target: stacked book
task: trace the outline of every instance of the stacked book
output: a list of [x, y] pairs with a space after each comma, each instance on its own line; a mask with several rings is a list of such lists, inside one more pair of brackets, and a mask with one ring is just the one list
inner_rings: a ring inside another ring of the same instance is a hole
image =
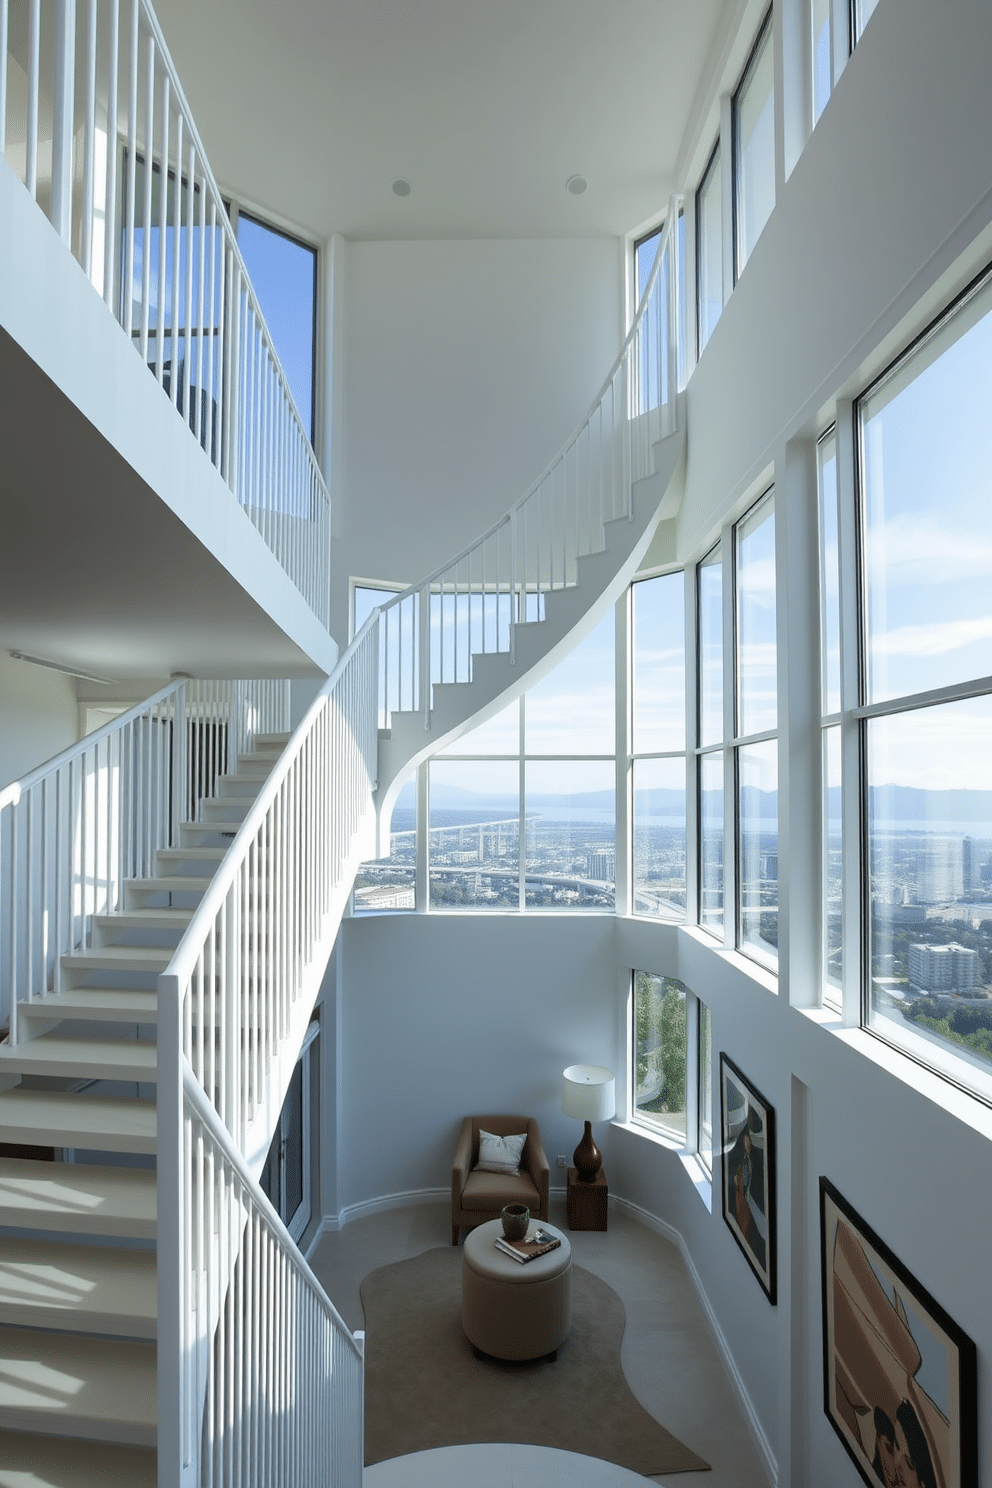
[[494, 1243], [496, 1247], [519, 1263], [524, 1264], [559, 1247], [561, 1243], [560, 1238], [543, 1230], [538, 1227], [529, 1231], [525, 1239], [512, 1241], [497, 1236]]

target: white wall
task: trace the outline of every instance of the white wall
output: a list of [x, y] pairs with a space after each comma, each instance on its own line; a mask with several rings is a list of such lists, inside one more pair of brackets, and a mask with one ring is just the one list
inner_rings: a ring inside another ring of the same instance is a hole
[[345, 637], [348, 576], [413, 582], [459, 552], [521, 497], [584, 417], [622, 343], [623, 243], [612, 238], [580, 240], [352, 242], [335, 265], [334, 292], [344, 295], [342, 427], [335, 430], [340, 488], [333, 567], [336, 604], [335, 635]]
[[[563, 1186], [565, 1176], [554, 1167], [556, 1153], [572, 1154], [582, 1130], [559, 1109], [561, 1072], [579, 1059], [613, 1066], [617, 1056], [617, 1023], [613, 1004], [615, 920], [611, 917], [410, 916], [365, 917], [346, 921], [339, 938], [340, 984], [338, 1071], [340, 1090], [337, 1154], [337, 1215], [394, 1195], [450, 1189], [451, 1161], [461, 1120], [465, 1115], [502, 1112], [536, 1116], [552, 1166], [552, 1187]], [[607, 1126], [596, 1137], [612, 1135]]]
[[0, 788], [20, 777], [76, 742], [78, 725], [76, 692], [72, 678], [55, 671], [12, 659], [6, 652], [0, 652]]

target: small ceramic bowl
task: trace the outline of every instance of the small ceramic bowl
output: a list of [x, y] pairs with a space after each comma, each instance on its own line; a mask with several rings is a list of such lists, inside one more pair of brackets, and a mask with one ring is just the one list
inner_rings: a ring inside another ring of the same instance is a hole
[[530, 1216], [529, 1208], [520, 1204], [510, 1204], [503, 1208], [501, 1216], [504, 1235], [509, 1240], [520, 1240], [525, 1237], [529, 1226]]

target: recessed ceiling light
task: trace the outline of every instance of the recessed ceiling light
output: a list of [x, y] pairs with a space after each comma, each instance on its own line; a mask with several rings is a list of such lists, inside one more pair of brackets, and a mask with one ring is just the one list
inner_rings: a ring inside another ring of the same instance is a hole
[[586, 191], [588, 184], [587, 180], [582, 174], [572, 174], [565, 183], [566, 189], [570, 194], [578, 196], [582, 194]]
[[410, 196], [412, 188], [410, 182], [403, 178], [397, 178], [392, 183], [392, 189], [393, 193], [400, 197]]

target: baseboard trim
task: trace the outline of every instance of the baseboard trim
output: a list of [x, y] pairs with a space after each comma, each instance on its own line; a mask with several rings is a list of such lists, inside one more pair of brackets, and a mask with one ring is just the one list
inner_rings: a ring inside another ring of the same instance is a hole
[[450, 1205], [451, 1197], [450, 1187], [414, 1190], [386, 1195], [344, 1207], [335, 1215], [324, 1215], [308, 1247], [306, 1254], [308, 1258], [323, 1234], [339, 1232], [348, 1224], [358, 1219], [395, 1209], [423, 1203], [439, 1204], [446, 1203]]
[[670, 1241], [678, 1247], [691, 1277], [699, 1300], [709, 1322], [720, 1355], [739, 1400], [753, 1440], [764, 1464], [773, 1488], [778, 1488], [778, 1463], [732, 1353], [709, 1299], [701, 1277], [680, 1231], [651, 1212], [636, 1204], [617, 1196], [615, 1202], [617, 1210], [630, 1216]]

